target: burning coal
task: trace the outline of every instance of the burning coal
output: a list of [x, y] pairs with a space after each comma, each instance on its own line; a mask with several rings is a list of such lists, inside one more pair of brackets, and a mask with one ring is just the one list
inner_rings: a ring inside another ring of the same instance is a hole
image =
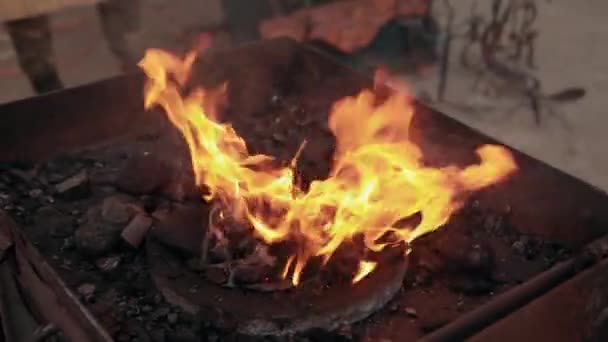
[[[326, 264], [342, 244], [359, 236], [369, 252], [379, 252], [389, 245], [409, 243], [418, 237], [442, 226], [461, 205], [465, 194], [501, 181], [517, 169], [511, 154], [502, 146], [484, 145], [477, 150], [481, 163], [463, 168], [453, 166], [434, 168], [423, 165], [421, 149], [409, 139], [409, 129], [414, 110], [410, 97], [404, 92], [396, 92], [380, 104], [372, 91], [366, 89], [356, 96], [345, 98], [335, 103], [329, 115], [329, 126], [337, 141], [331, 172], [327, 179], [312, 182], [306, 191], [296, 181], [296, 155], [290, 165], [279, 167], [270, 155], [250, 155], [246, 143], [230, 125], [218, 122], [218, 106], [228, 87], [213, 90], [197, 89], [188, 94], [181, 94], [196, 55], [190, 54], [183, 60], [160, 50], [149, 50], [140, 64], [148, 77], [144, 102], [147, 108], [160, 104], [176, 128], [180, 130], [189, 147], [192, 164], [197, 184], [209, 190], [204, 200], [222, 203], [223, 213], [248, 226], [257, 237], [269, 245], [285, 241], [296, 241], [299, 247], [284, 262], [282, 275], [296, 286], [300, 283], [303, 270], [311, 259], [319, 258]], [[351, 282], [356, 283], [375, 270], [377, 263], [362, 256]], [[402, 220], [417, 214], [421, 220]]]

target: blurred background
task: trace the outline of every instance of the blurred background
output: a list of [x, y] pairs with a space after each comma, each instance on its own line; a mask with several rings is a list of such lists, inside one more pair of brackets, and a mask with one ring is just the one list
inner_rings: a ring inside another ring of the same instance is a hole
[[604, 115], [608, 85], [608, 46], [608, 26], [602, 22], [608, 13], [608, 2], [604, 0], [573, 1], [569, 0], [324, 0], [104, 0], [58, 0], [54, 1], [0, 0], [0, 18], [4, 23], [0, 28], [0, 104], [63, 87], [70, 87], [130, 72], [147, 47], [163, 48], [178, 53], [205, 46], [227, 47], [261, 39], [286, 36], [314, 45], [366, 73], [382, 65], [398, 82], [405, 81], [413, 93], [426, 103], [512, 146], [603, 189], [608, 191], [608, 156], [603, 149], [608, 146], [607, 119]]

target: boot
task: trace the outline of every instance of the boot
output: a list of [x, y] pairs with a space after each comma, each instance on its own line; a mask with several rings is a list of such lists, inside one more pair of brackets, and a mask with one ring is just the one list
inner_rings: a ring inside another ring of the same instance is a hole
[[41, 94], [62, 89], [65, 88], [64, 87], [57, 73], [53, 68], [47, 72], [39, 74], [33, 75], [27, 75], [34, 90], [37, 94]]

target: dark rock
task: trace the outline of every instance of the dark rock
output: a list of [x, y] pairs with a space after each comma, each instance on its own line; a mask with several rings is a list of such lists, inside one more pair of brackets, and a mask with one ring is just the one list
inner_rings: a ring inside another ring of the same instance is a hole
[[78, 294], [83, 298], [83, 299], [88, 300], [93, 296], [96, 290], [96, 286], [94, 284], [90, 283], [84, 283], [80, 285], [79, 285], [77, 289]]
[[161, 329], [155, 329], [150, 332], [150, 335], [153, 342], [165, 342], [166, 340], [166, 338], [165, 331]]
[[490, 293], [494, 289], [495, 285], [492, 281], [487, 279], [474, 277], [461, 276], [459, 277], [455, 277], [450, 279], [449, 284], [450, 288], [454, 291], [462, 293], [466, 295], [475, 296], [480, 295], [484, 295]]
[[175, 201], [180, 202], [187, 200], [193, 200], [202, 198], [201, 192], [197, 186], [195, 180], [194, 175], [191, 171], [191, 165], [179, 164], [173, 167], [173, 174], [168, 182], [162, 189], [162, 194]]
[[82, 170], [76, 174], [62, 181], [54, 186], [56, 192], [59, 197], [66, 200], [76, 200], [85, 198], [90, 195], [90, 186], [88, 174], [86, 170]]
[[99, 270], [103, 272], [111, 272], [117, 269], [121, 261], [121, 257], [117, 255], [116, 256], [112, 256], [106, 257], [99, 259], [95, 263]]
[[435, 250], [442, 259], [444, 269], [448, 271], [457, 273], [462, 271], [469, 272], [487, 273], [491, 271], [494, 265], [494, 255], [492, 249], [487, 245], [461, 234], [443, 234], [434, 246]]
[[511, 247], [515, 250], [518, 254], [523, 255], [525, 254], [526, 244], [522, 239], [514, 241]]
[[39, 198], [43, 193], [44, 192], [40, 189], [33, 189], [29, 191], [28, 194], [31, 198]]
[[466, 266], [471, 269], [476, 270], [489, 270], [493, 267], [494, 263], [494, 256], [492, 252], [489, 248], [485, 248], [480, 245], [476, 244], [467, 254], [466, 262]]
[[123, 225], [123, 226], [127, 224], [141, 208], [134, 204], [132, 200], [126, 196], [117, 195], [113, 196], [107, 197], [103, 200], [101, 207], [101, 217], [105, 222], [113, 224]]
[[180, 326], [176, 328], [174, 332], [170, 332], [169, 335], [168, 340], [174, 342], [195, 342], [199, 341], [199, 338], [195, 332], [191, 329], [186, 327]]
[[172, 325], [176, 324], [178, 320], [178, 314], [176, 313], [171, 313], [167, 315], [167, 322]]
[[591, 326], [591, 332], [590, 336], [589, 341], [595, 342], [606, 341], [608, 340], [608, 308], [604, 308], [600, 313], [594, 320]]
[[227, 261], [231, 258], [231, 254], [229, 249], [224, 245], [215, 245], [209, 252], [209, 261], [212, 263], [221, 263]]
[[239, 283], [248, 284], [252, 284], [261, 282], [271, 271], [270, 267], [267, 267], [263, 265], [253, 264], [240, 264], [233, 268], [233, 272], [234, 280]]
[[106, 253], [116, 246], [120, 240], [120, 234], [125, 225], [105, 221], [102, 217], [100, 208], [94, 207], [87, 212], [85, 220], [81, 226], [76, 231], [74, 235], [76, 247], [83, 253], [90, 256], [98, 256]]
[[129, 334], [122, 332], [120, 333], [119, 333], [116, 339], [119, 342], [127, 342], [131, 341], [131, 338]]
[[353, 333], [352, 326], [349, 324], [342, 324], [336, 331], [336, 333], [343, 337], [347, 338], [348, 339], [352, 339], [353, 335]]
[[430, 270], [421, 267], [417, 267], [415, 270], [413, 282], [415, 286], [427, 287], [428, 286], [432, 285], [433, 281], [433, 278], [431, 273]]
[[157, 240], [166, 245], [188, 255], [199, 255], [203, 237], [203, 233], [206, 228], [208, 217], [207, 210], [201, 206], [193, 207], [180, 206], [175, 209], [163, 220], [156, 224], [151, 233]]
[[132, 337], [133, 335], [135, 336], [135, 340], [139, 342], [153, 342], [152, 338], [150, 334], [141, 323], [138, 323], [131, 329], [132, 333], [131, 332]]
[[158, 199], [158, 197], [148, 195], [144, 195], [140, 197], [140, 198], [143, 208], [147, 213], [151, 213], [155, 211], [161, 204], [162, 206], [162, 201]]
[[168, 219], [167, 218], [171, 212], [171, 210], [169, 206], [168, 205], [164, 205], [155, 209], [155, 210], [151, 215], [153, 218], [159, 221], [164, 221], [162, 220]]
[[61, 247], [60, 248], [61, 251], [66, 251], [73, 250], [75, 247], [75, 241], [73, 237], [69, 237], [64, 239]]
[[114, 226], [105, 224], [100, 222], [88, 222], [77, 229], [75, 235], [75, 244], [80, 251], [88, 255], [95, 256], [101, 255], [109, 251], [118, 243], [120, 235], [121, 229]]
[[58, 238], [65, 238], [71, 236], [75, 230], [73, 217], [67, 214], [65, 214], [52, 207], [41, 207], [36, 213], [35, 222], [34, 220], [35, 225], [41, 229], [48, 230], [51, 236]]
[[409, 316], [413, 317], [417, 317], [418, 316], [417, 312], [414, 308], [410, 307], [406, 307], [405, 309], [405, 313]]
[[117, 178], [117, 184], [120, 189], [126, 192], [139, 195], [151, 193], [159, 189], [167, 183], [171, 176], [171, 171], [168, 165], [157, 157], [150, 154], [144, 154], [131, 157], [126, 164], [121, 170]]
[[170, 313], [170, 309], [167, 307], [162, 307], [155, 310], [155, 311], [151, 313], [150, 318], [153, 320], [157, 320], [168, 315]]
[[205, 270], [205, 277], [210, 281], [216, 284], [221, 285], [225, 284], [228, 280], [228, 275], [223, 269], [215, 267], [211, 267]]
[[195, 257], [188, 260], [186, 263], [189, 269], [196, 272], [201, 272], [205, 269], [204, 268], [199, 257]]
[[50, 235], [54, 237], [60, 238], [64, 238], [68, 237], [72, 235], [75, 229], [72, 218], [64, 217], [51, 223], [50, 230]]
[[272, 138], [277, 142], [282, 143], [286, 141], [287, 139], [287, 138], [283, 133], [279, 132], [276, 132], [272, 134]]

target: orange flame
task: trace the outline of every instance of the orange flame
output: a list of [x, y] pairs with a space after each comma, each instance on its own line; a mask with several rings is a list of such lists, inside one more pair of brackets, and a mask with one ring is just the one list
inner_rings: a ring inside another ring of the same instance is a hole
[[[259, 237], [269, 244], [291, 239], [301, 242], [297, 253], [288, 257], [282, 276], [289, 277], [294, 285], [299, 285], [302, 271], [312, 257], [321, 257], [327, 263], [340, 244], [362, 234], [366, 248], [372, 251], [381, 251], [388, 243], [378, 240], [390, 232], [401, 241], [408, 242], [445, 224], [452, 213], [462, 205], [462, 194], [500, 181], [517, 169], [511, 154], [504, 147], [487, 145], [476, 150], [482, 162], [463, 169], [457, 167], [433, 168], [423, 165], [421, 149], [409, 139], [409, 129], [414, 110], [410, 97], [403, 92], [398, 92], [378, 106], [373, 91], [365, 90], [355, 97], [346, 97], [335, 104], [329, 116], [329, 126], [337, 141], [333, 167], [327, 179], [312, 182], [307, 192], [295, 185], [295, 162], [287, 167], [267, 167], [272, 157], [265, 155], [250, 155], [245, 142], [230, 125], [215, 122], [218, 101], [225, 89], [210, 91], [199, 89], [185, 96], [180, 95], [180, 89], [186, 81], [194, 60], [194, 53], [182, 60], [161, 50], [149, 50], [140, 64], [148, 77], [145, 100], [146, 108], [157, 104], [163, 107], [172, 123], [180, 130], [188, 144], [197, 184], [206, 186], [210, 191], [205, 200], [220, 200], [233, 217], [251, 225]], [[358, 281], [374, 270], [376, 264], [361, 260], [360, 268], [352, 282]], [[421, 215], [421, 222], [404, 227], [396, 225], [397, 221], [415, 214]]]

